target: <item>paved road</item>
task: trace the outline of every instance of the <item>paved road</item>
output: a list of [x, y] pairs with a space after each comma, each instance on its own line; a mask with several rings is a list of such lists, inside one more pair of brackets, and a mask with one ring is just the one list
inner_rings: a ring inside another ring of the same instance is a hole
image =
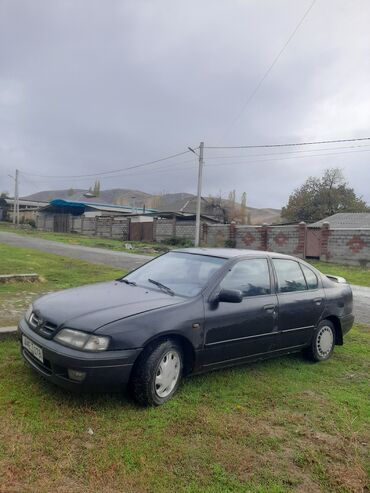
[[366, 287], [352, 285], [353, 294], [354, 298], [354, 308], [355, 318], [357, 322], [365, 323], [370, 325], [370, 288]]
[[[0, 242], [11, 245], [32, 248], [42, 251], [92, 262], [112, 266], [118, 268], [131, 270], [147, 262], [151, 257], [147, 256], [113, 251], [106, 249], [94, 248], [68, 244], [31, 237], [18, 235], [14, 233], [0, 232]], [[357, 322], [370, 324], [370, 288], [357, 286], [352, 286], [354, 296], [355, 316]]]
[[87, 261], [94, 263], [108, 265], [113, 267], [131, 270], [147, 262], [152, 257], [145, 255], [141, 255], [122, 252], [118, 252], [106, 249], [86, 247], [85, 246], [73, 245], [27, 236], [18, 235], [14, 233], [0, 232], [0, 243], [16, 246], [36, 249], [45, 252]]

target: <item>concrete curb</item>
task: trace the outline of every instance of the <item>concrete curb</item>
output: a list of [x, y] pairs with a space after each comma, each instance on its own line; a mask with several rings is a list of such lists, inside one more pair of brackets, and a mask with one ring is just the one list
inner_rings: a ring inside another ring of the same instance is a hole
[[0, 341], [5, 339], [12, 338], [16, 338], [17, 334], [17, 327], [13, 327], [6, 327], [0, 328]]

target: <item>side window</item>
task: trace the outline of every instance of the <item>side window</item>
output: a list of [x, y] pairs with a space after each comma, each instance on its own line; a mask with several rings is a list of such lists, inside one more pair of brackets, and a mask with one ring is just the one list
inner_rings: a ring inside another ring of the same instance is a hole
[[244, 297], [263, 295], [271, 293], [270, 278], [269, 269], [267, 259], [260, 258], [262, 259], [253, 259], [243, 260], [234, 265], [221, 282], [220, 287], [223, 289], [236, 289], [242, 291]]
[[317, 289], [318, 287], [318, 279], [316, 275], [312, 270], [305, 266], [306, 265], [301, 264], [302, 269], [307, 283], [308, 289]]
[[296, 261], [292, 260], [278, 259], [274, 259], [273, 262], [277, 276], [278, 282], [278, 289], [280, 293], [306, 290], [307, 288], [306, 282], [302, 272], [299, 265]]

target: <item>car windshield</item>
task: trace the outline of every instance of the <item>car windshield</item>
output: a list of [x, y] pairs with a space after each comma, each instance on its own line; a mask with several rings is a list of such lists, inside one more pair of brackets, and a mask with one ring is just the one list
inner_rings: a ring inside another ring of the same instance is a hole
[[146, 264], [135, 271], [129, 274], [122, 280], [128, 282], [153, 289], [159, 289], [170, 294], [174, 294], [182, 296], [191, 297], [195, 296], [203, 289], [210, 278], [224, 263], [226, 259], [222, 258], [179, 252], [170, 252]]

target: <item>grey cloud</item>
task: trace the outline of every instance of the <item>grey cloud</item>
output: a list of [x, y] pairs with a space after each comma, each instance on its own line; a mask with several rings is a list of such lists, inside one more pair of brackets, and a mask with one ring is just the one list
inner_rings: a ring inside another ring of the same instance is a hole
[[[93, 173], [124, 167], [180, 151], [203, 140], [209, 145], [249, 144], [369, 136], [369, 95], [370, 61], [368, 56], [370, 9], [367, 0], [336, 0], [318, 1], [273, 70], [240, 118], [235, 119], [248, 96], [309, 5], [309, 0], [250, 1], [234, 0], [177, 1], [159, 0], [155, 2], [127, 0], [87, 1], [3, 0], [0, 5], [0, 190], [10, 190], [12, 184], [7, 175], [17, 167], [24, 171], [48, 175]], [[368, 152], [260, 162], [226, 166], [205, 168], [204, 194], [237, 190], [238, 195], [247, 190], [250, 205], [272, 207], [284, 205], [290, 192], [309, 175], [320, 174], [326, 166], [340, 166], [356, 190], [370, 202]], [[149, 191], [196, 191], [196, 162], [193, 154], [176, 160], [189, 162], [171, 169], [163, 165], [161, 171], [129, 172], [126, 176], [102, 179], [102, 187], [130, 187]], [[23, 195], [40, 189], [90, 185], [91, 180], [43, 180], [25, 175], [21, 185]], [[222, 152], [206, 149], [206, 164], [219, 163], [213, 158]], [[224, 150], [224, 154], [242, 154]], [[244, 152], [248, 161], [252, 152]]]

